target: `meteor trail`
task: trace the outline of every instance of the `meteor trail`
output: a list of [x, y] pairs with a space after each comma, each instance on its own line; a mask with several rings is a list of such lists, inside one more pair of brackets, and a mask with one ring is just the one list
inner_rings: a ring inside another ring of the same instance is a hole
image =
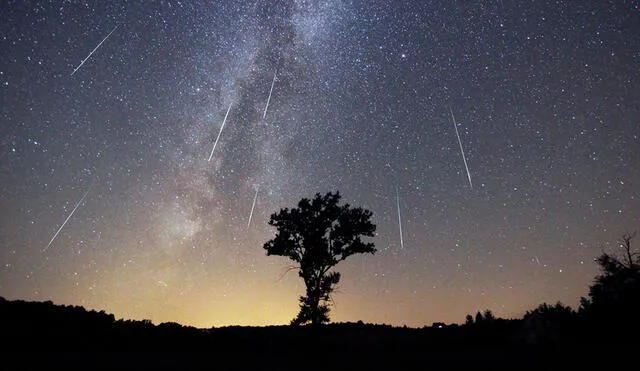
[[227, 111], [222, 124], [218, 135], [214, 143], [210, 156], [208, 160], [210, 162], [217, 144], [223, 129], [228, 115], [232, 105], [230, 103], [230, 105]]
[[396, 199], [397, 203], [398, 221], [399, 225], [400, 241], [401, 249], [404, 249], [403, 236], [402, 231], [402, 227], [400, 209], [400, 204], [398, 187], [396, 185]]
[[119, 26], [120, 25], [116, 25], [112, 31], [92, 50], [86, 58], [82, 60], [80, 64], [75, 68], [71, 74], [71, 76], [73, 76], [77, 70], [81, 68], [82, 66], [91, 56], [102, 44]]
[[451, 108], [450, 106], [450, 111], [453, 121], [456, 134], [459, 144], [464, 163], [468, 178], [469, 182], [471, 188], [473, 188], [471, 178], [465, 155], [461, 141], [457, 128], [457, 125]]
[[274, 84], [276, 79], [276, 75], [274, 72], [274, 78], [273, 78], [268, 98], [264, 111], [263, 116], [263, 120], [266, 116], [266, 115], [270, 100], [274, 86]]
[[252, 206], [248, 221], [247, 228], [249, 228], [252, 218], [253, 213], [257, 198], [259, 189], [259, 185], [256, 189], [255, 195], [254, 197]]
[[91, 185], [84, 194], [80, 200], [75, 206], [71, 212], [54, 235], [48, 244], [43, 251], [46, 251], [50, 246], [56, 238], [60, 232], [73, 215], [79, 206], [84, 200], [88, 194], [91, 188]]

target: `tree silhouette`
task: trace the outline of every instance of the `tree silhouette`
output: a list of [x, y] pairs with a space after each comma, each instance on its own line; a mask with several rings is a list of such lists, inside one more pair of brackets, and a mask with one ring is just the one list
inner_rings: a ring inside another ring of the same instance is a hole
[[479, 311], [478, 311], [475, 316], [475, 323], [478, 324], [482, 323], [484, 319], [482, 313]]
[[495, 320], [496, 319], [492, 311], [488, 309], [487, 308], [484, 312], [483, 319], [484, 322], [490, 322]]
[[473, 316], [471, 314], [467, 314], [465, 318], [465, 324], [468, 325], [472, 325], [474, 322]]
[[581, 311], [590, 313], [597, 317], [626, 322], [629, 321], [636, 322], [636, 316], [640, 308], [640, 256], [638, 252], [634, 252], [631, 247], [631, 239], [635, 237], [635, 234], [624, 234], [618, 242], [618, 246], [622, 253], [621, 257], [614, 253], [603, 252], [596, 260], [601, 269], [601, 274], [596, 277], [594, 282], [589, 289], [589, 299], [581, 298]]
[[566, 306], [559, 301], [557, 301], [555, 305], [551, 305], [546, 303], [546, 302], [539, 305], [536, 309], [528, 311], [524, 315], [523, 319], [535, 318], [555, 322], [567, 322], [568, 320], [574, 313], [573, 309], [569, 306]]
[[306, 288], [306, 295], [300, 297], [300, 310], [296, 318], [290, 323], [300, 325], [310, 322], [313, 326], [329, 322], [329, 304], [330, 296], [340, 279], [340, 273], [330, 270], [341, 261], [354, 254], [363, 253], [375, 253], [374, 243], [363, 243], [361, 236], [373, 237], [376, 227], [370, 220], [373, 212], [360, 208], [352, 208], [349, 204], [339, 205], [341, 197], [339, 192], [333, 193], [329, 192], [322, 196], [318, 192], [312, 200], [305, 198], [298, 202], [298, 208], [285, 208], [272, 215], [268, 224], [277, 228], [275, 237], [264, 244], [263, 248], [267, 251], [267, 255], [285, 256], [297, 263], [299, 270], [298, 274], [304, 281]]

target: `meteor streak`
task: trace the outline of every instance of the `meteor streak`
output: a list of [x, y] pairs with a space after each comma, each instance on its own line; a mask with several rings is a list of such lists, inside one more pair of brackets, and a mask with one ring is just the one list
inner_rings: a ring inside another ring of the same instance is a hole
[[254, 210], [258, 194], [259, 188], [260, 187], [256, 187], [256, 191], [254, 197], [252, 206], [248, 222], [247, 227], [248, 229], [251, 223], [252, 217]]
[[404, 249], [403, 237], [402, 230], [402, 226], [400, 210], [400, 203], [398, 187], [396, 185], [396, 199], [397, 203], [398, 221], [399, 225], [400, 241], [401, 249]]
[[227, 111], [222, 124], [218, 135], [214, 143], [210, 156], [208, 160], [210, 162], [217, 144], [220, 137], [226, 121], [228, 115], [232, 105], [231, 103]]
[[465, 155], [461, 141], [457, 128], [457, 125], [451, 108], [450, 106], [450, 111], [453, 121], [456, 134], [459, 144], [464, 163], [468, 178], [469, 182], [471, 188], [473, 188], [471, 178]]
[[116, 25], [112, 31], [92, 50], [86, 58], [82, 60], [80, 64], [75, 68], [71, 74], [72, 77], [82, 66], [91, 56], [102, 44], [119, 26], [120, 25]]
[[60, 232], [73, 215], [79, 206], [85, 199], [89, 192], [91, 188], [91, 185], [84, 194], [80, 200], [75, 206], [71, 212], [59, 228], [50, 241], [43, 251], [45, 251], [49, 248]]
[[270, 100], [274, 86], [274, 84], [276, 79], [276, 75], [274, 72], [274, 78], [273, 78], [268, 98], [264, 111], [263, 116], [263, 120], [266, 116], [266, 115]]

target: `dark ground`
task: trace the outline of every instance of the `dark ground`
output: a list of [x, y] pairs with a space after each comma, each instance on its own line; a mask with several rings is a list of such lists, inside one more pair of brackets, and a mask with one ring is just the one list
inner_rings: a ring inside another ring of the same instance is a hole
[[350, 369], [359, 370], [533, 370], [614, 369], [628, 360], [637, 365], [638, 342], [632, 337], [621, 338], [610, 332], [605, 333], [585, 323], [556, 324], [497, 319], [489, 323], [459, 326], [404, 328], [360, 323], [344, 323], [327, 325], [319, 328], [281, 326], [259, 327], [231, 327], [200, 329], [169, 323], [155, 325], [148, 321], [116, 321], [110, 313], [87, 311], [83, 307], [59, 306], [49, 302], [41, 303], [5, 300], [0, 297], [0, 335], [3, 341], [0, 368], [4, 370], [69, 369], [92, 370], [310, 370]]

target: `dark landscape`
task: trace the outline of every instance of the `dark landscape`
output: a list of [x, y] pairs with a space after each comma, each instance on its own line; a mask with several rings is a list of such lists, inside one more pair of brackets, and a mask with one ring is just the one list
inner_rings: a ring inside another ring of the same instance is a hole
[[148, 321], [115, 320], [113, 315], [104, 312], [88, 311], [81, 307], [56, 305], [50, 302], [9, 301], [2, 299], [0, 306], [2, 335], [7, 342], [3, 351], [22, 362], [26, 368], [44, 362], [50, 365], [78, 368], [108, 367], [134, 369], [314, 369], [339, 368], [350, 363], [360, 369], [379, 369], [418, 362], [421, 367], [434, 366], [444, 370], [453, 367], [468, 367], [492, 369], [524, 368], [542, 365], [549, 370], [549, 362], [567, 362], [574, 365], [583, 364], [590, 352], [617, 352], [637, 348], [638, 342], [621, 331], [587, 319], [577, 314], [567, 314], [554, 318], [554, 311], [533, 314], [524, 319], [495, 319], [488, 322], [462, 325], [435, 325], [422, 328], [409, 328], [359, 323], [335, 323], [316, 328], [288, 326], [244, 327], [235, 326], [201, 329], [170, 323], [155, 325]]

